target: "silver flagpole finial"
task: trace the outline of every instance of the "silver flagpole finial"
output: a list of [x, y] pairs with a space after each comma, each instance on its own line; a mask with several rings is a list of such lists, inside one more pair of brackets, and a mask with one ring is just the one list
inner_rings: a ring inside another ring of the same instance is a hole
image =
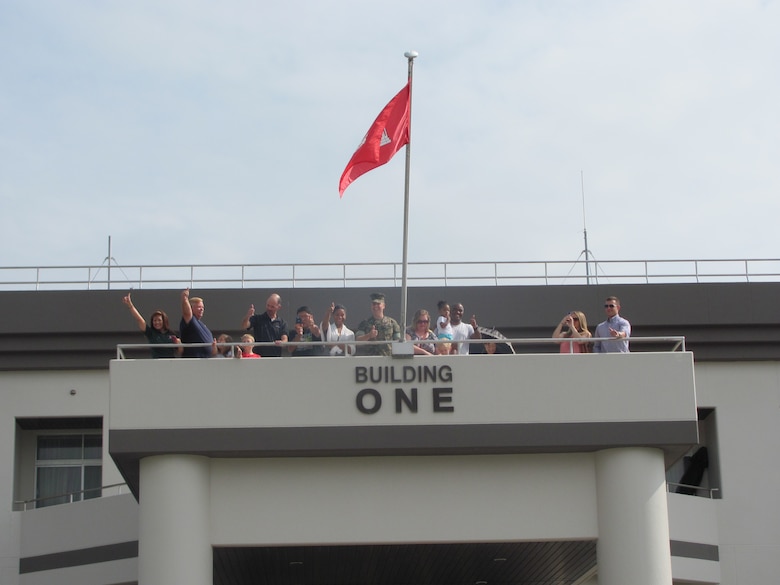
[[411, 60], [417, 57], [418, 57], [419, 53], [416, 51], [408, 51], [403, 54], [406, 58]]

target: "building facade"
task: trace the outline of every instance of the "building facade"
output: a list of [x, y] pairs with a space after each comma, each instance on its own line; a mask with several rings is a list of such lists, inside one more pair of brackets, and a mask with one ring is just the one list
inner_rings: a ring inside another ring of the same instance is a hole
[[[464, 583], [720, 583], [737, 585], [769, 581], [778, 571], [780, 509], [759, 487], [773, 487], [780, 393], [774, 301], [780, 286], [774, 283], [412, 288], [408, 307], [433, 309], [440, 298], [464, 304], [467, 315], [515, 340], [516, 355], [228, 360], [151, 360], [144, 349], [126, 348], [117, 360], [117, 345], [144, 342], [116, 291], [0, 292], [5, 315], [0, 327], [0, 489], [6, 503], [0, 524], [0, 582], [4, 584], [247, 583]], [[624, 355], [562, 355], [547, 339], [565, 311], [584, 310], [594, 331], [608, 295], [618, 295], [633, 329], [632, 352]], [[349, 325], [370, 315], [370, 289], [279, 289], [288, 323], [299, 305], [311, 306], [319, 318], [332, 301], [347, 305]], [[269, 290], [204, 290], [205, 320], [214, 333], [238, 334], [248, 305], [263, 308]], [[161, 307], [178, 323], [179, 290], [134, 292], [135, 303], [144, 316]], [[388, 314], [394, 315], [401, 292], [387, 288]]]

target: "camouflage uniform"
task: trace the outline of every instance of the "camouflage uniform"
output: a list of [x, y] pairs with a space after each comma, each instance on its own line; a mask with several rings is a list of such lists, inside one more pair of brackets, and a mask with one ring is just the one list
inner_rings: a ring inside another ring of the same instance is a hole
[[[362, 321], [359, 325], [355, 334], [357, 337], [365, 335], [375, 326], [377, 330], [377, 336], [374, 341], [401, 341], [401, 331], [398, 323], [390, 317], [385, 316], [379, 320], [372, 317]], [[386, 356], [392, 355], [392, 349], [390, 344], [378, 344], [374, 345], [359, 345], [357, 348], [357, 355]]]

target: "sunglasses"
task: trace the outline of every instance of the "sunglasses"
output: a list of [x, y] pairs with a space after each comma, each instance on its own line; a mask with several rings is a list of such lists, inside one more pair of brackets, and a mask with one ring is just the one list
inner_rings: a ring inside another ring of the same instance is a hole
[[614, 308], [617, 306], [614, 304], [606, 304], [605, 303], [604, 308]]
[[417, 323], [422, 323], [426, 324], [429, 323], [429, 320], [418, 320]]

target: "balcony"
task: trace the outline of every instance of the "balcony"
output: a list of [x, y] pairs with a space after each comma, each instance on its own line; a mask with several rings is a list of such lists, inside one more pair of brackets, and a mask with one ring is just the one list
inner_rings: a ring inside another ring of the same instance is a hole
[[267, 359], [257, 360], [113, 360], [111, 366], [110, 451], [132, 489], [136, 485], [138, 459], [144, 455], [187, 452], [217, 457], [287, 457], [428, 454], [591, 452], [612, 447], [649, 446], [663, 448], [670, 463], [697, 442], [697, 418], [692, 355], [686, 352], [656, 352], [648, 353], [559, 355], [555, 354], [442, 356], [407, 359], [384, 357]]

